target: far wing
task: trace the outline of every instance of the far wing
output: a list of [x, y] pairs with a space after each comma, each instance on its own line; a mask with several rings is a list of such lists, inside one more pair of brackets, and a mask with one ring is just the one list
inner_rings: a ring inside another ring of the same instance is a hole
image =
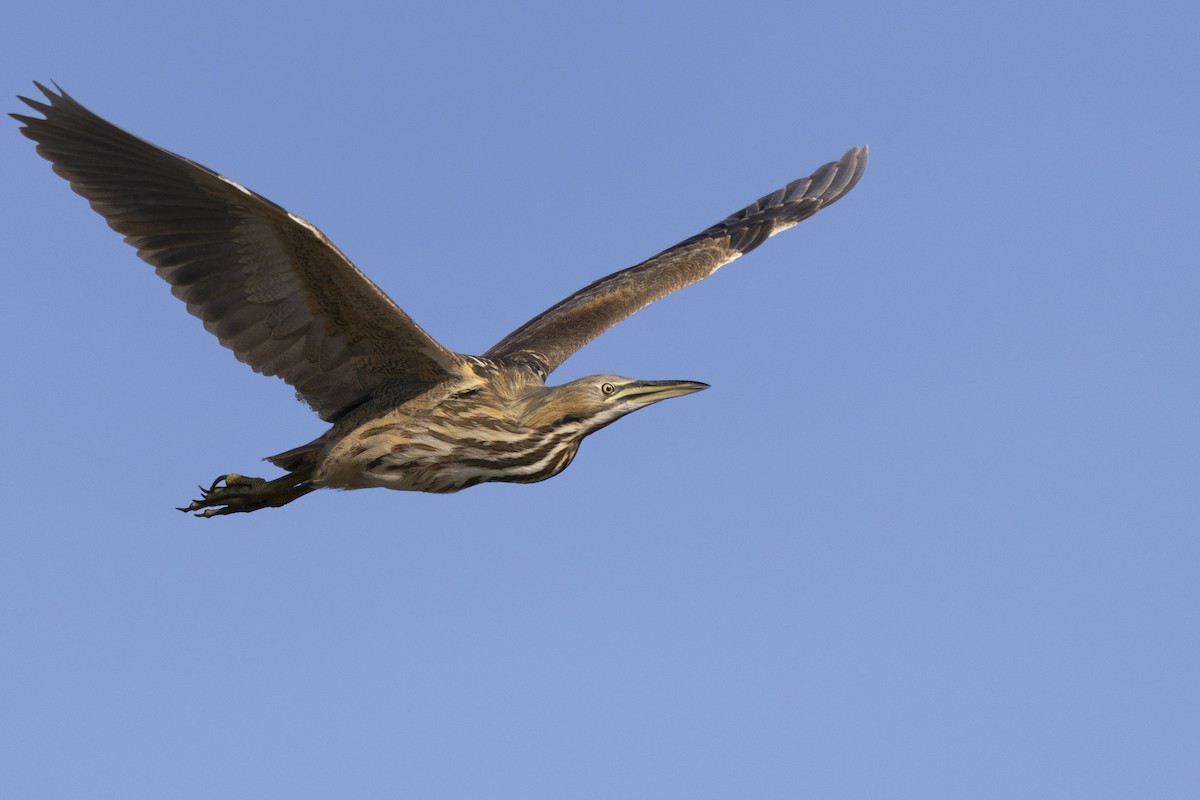
[[865, 146], [849, 150], [840, 160], [822, 166], [810, 176], [795, 181], [698, 234], [637, 265], [609, 275], [576, 292], [512, 332], [485, 354], [493, 358], [509, 357], [536, 363], [548, 374], [579, 349], [612, 326], [664, 296], [707, 277], [722, 266], [747, 253], [778, 232], [788, 229], [846, 195], [863, 175], [869, 150]]

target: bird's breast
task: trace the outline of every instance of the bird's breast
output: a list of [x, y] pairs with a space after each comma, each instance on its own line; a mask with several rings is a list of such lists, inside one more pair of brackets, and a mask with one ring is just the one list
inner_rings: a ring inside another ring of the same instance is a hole
[[376, 487], [447, 494], [484, 482], [538, 482], [565, 470], [577, 452], [582, 436], [573, 426], [559, 429], [526, 429], [504, 416], [492, 414], [462, 415], [441, 413], [365, 424], [349, 432], [328, 449], [314, 479], [319, 485], [335, 488], [361, 488]]

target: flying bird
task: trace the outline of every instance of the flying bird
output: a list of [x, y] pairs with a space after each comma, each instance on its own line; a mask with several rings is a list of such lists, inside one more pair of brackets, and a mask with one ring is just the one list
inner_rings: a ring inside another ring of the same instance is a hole
[[612, 326], [664, 296], [700, 280], [846, 195], [863, 175], [869, 152], [862, 146], [641, 263], [595, 281], [526, 322], [478, 357], [452, 352], [434, 340], [310, 223], [222, 175], [134, 136], [94, 114], [62, 90], [37, 84], [47, 101], [18, 97], [42, 117], [12, 114], [43, 156], [137, 252], [225, 347], [259, 373], [281, 377], [331, 427], [314, 441], [265, 459], [287, 473], [272, 480], [229, 474], [220, 476], [183, 510], [207, 517], [281, 506], [319, 488], [351, 489], [373, 487], [440, 493], [454, 492], [486, 481], [533, 483], [556, 475], [570, 464], [584, 438], [639, 408], [708, 388], [706, 383], [678, 380], [636, 380], [615, 375], [593, 375], [552, 387], [545, 379], [572, 354]]

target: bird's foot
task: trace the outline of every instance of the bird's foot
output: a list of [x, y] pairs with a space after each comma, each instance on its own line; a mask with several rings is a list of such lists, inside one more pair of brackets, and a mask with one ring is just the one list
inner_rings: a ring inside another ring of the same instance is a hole
[[262, 508], [283, 506], [316, 488], [292, 473], [272, 481], [230, 473], [220, 476], [207, 488], [199, 487], [201, 498], [178, 510], [185, 512], [197, 512], [194, 516], [206, 518], [226, 514], [255, 511]]

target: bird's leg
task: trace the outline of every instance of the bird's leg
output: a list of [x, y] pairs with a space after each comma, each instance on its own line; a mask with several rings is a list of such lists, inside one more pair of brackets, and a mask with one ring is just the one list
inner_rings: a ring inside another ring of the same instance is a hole
[[206, 518], [226, 514], [255, 511], [262, 508], [282, 506], [316, 489], [309, 481], [312, 473], [311, 467], [293, 472], [271, 481], [234, 474], [221, 475], [206, 489], [200, 486], [201, 498], [178, 510], [186, 512], [198, 512], [194, 516]]

